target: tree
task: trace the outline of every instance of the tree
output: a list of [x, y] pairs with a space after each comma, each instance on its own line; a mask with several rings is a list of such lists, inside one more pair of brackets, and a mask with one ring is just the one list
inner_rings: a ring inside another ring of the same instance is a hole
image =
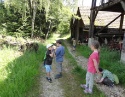
[[[46, 40], [47, 39], [49, 35], [57, 30], [59, 30], [56, 32], [62, 32], [60, 33], [69, 32], [69, 24], [71, 16], [72, 15], [71, 10], [74, 5], [74, 3], [72, 2], [68, 2], [72, 0], [67, 0], [66, 2], [70, 3], [67, 5], [63, 5], [64, 1], [65, 0], [5, 0], [5, 4], [4, 4], [7, 11], [8, 12], [11, 12], [11, 14], [16, 15], [16, 13], [20, 13], [18, 14], [22, 17], [19, 17], [15, 24], [20, 26], [14, 30], [20, 33], [24, 33], [31, 36], [33, 38], [35, 36], [36, 36], [44, 35]], [[10, 21], [10, 25], [11, 23], [13, 21]], [[13, 17], [10, 16], [12, 19]], [[17, 23], [20, 22], [20, 24]], [[12, 29], [10, 32], [12, 31], [13, 33]], [[15, 11], [10, 11], [13, 10]], [[9, 13], [8, 14], [9, 17]], [[13, 18], [12, 20], [14, 20]], [[27, 34], [28, 32], [29, 34]], [[8, 21], [9, 23], [9, 20]]]
[[35, 20], [37, 8], [37, 2], [38, 1], [34, 0], [32, 2], [33, 9], [32, 22], [32, 27], [31, 34], [31, 38], [33, 38], [34, 34], [34, 30]]

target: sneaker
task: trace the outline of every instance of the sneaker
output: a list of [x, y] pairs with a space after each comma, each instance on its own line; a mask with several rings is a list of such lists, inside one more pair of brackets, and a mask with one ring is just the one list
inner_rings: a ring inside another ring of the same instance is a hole
[[52, 83], [52, 79], [51, 78], [48, 80], [51, 84]]
[[51, 83], [52, 83], [52, 79], [47, 77], [46, 76], [47, 81]]
[[61, 74], [57, 74], [55, 77], [55, 79], [58, 79], [62, 77], [62, 75]]
[[90, 89], [86, 89], [85, 88], [84, 93], [88, 94], [92, 94], [92, 91], [88, 90]]
[[114, 84], [109, 85], [110, 88], [113, 88], [114, 86]]
[[81, 84], [80, 87], [85, 89], [89, 89], [88, 88], [85, 84]]

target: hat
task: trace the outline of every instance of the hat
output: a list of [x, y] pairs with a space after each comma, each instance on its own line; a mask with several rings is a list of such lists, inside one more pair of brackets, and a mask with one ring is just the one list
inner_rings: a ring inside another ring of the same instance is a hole
[[46, 47], [47, 49], [52, 46], [52, 44], [48, 44]]

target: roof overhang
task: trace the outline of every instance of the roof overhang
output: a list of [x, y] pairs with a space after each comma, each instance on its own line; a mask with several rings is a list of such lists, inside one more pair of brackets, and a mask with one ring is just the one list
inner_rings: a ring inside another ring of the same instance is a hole
[[123, 4], [124, 1], [125, 3], [125, 0], [112, 0], [112, 1], [105, 3], [97, 7], [91, 9], [91, 10], [95, 9], [93, 10], [100, 11], [104, 11], [117, 12], [124, 12], [123, 6], [125, 6], [121, 4]]

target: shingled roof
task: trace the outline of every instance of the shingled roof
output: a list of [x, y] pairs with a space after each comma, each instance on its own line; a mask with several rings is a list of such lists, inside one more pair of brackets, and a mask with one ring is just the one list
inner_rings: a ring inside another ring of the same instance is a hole
[[[118, 16], [120, 15], [120, 13], [110, 12], [103, 11], [99, 11], [95, 21], [95, 26], [105, 26], [106, 25]], [[89, 16], [90, 18], [90, 7], [89, 7], [81, 6], [83, 7], [78, 7], [77, 14], [80, 13], [80, 17], [82, 18], [83, 22], [85, 25], [89, 25], [90, 23]], [[108, 28], [119, 28], [120, 22], [120, 18], [118, 18], [118, 19], [108, 26]], [[124, 18], [123, 27], [124, 29], [125, 27], [125, 20]]]

